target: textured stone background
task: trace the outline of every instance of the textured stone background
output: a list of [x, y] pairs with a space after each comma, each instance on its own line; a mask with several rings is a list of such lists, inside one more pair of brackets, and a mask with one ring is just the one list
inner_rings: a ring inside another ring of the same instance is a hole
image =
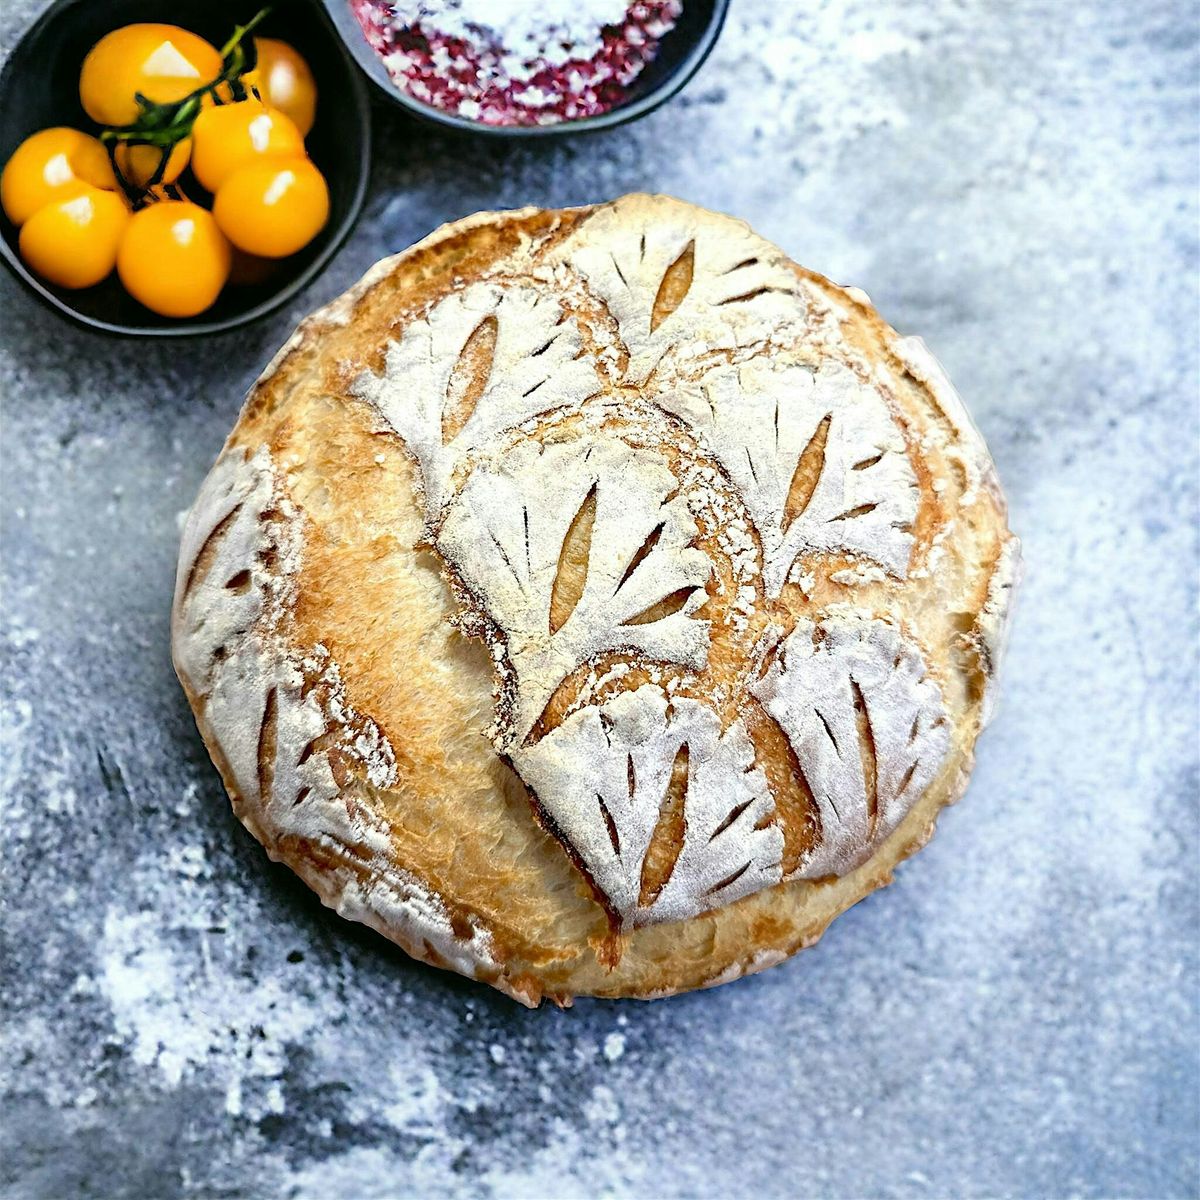
[[[530, 149], [441, 142], [380, 114], [370, 206], [351, 244], [295, 308], [238, 335], [174, 346], [112, 343], [66, 326], [0, 279], [0, 394], [3, 406], [3, 1009], [0, 1186], [9, 1197], [762, 1196], [1194, 1196], [1198, 1193], [1197, 866], [1197, 23], [1189, 0], [739, 0], [715, 57], [679, 100], [632, 129]], [[866, 289], [901, 331], [922, 333], [949, 368], [993, 447], [1028, 558], [1000, 718], [983, 741], [972, 791], [892, 887], [841, 918], [818, 948], [760, 977], [712, 992], [649, 1005], [581, 1002], [573, 1011], [526, 1012], [487, 990], [413, 964], [378, 938], [334, 919], [234, 823], [169, 667], [166, 625], [178, 526], [255, 373], [305, 311], [344, 289], [375, 259], [476, 208], [588, 202], [638, 188], [663, 190], [745, 216], [805, 264]], [[0, 46], [10, 47], [39, 5], [0, 0]]]

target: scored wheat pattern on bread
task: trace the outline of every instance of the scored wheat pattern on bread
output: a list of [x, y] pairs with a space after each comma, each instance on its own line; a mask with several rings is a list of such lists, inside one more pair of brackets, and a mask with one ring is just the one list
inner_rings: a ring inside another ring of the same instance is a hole
[[303, 655], [287, 645], [282, 632], [302, 551], [298, 523], [265, 450], [249, 457], [236, 450], [224, 454], [206, 481], [184, 527], [174, 607], [176, 663], [189, 694], [204, 699], [204, 723], [216, 733], [224, 774], [239, 813], [274, 857], [286, 857], [289, 843], [328, 856], [327, 878], [309, 880], [345, 914], [383, 926], [417, 953], [471, 975], [495, 973], [487, 932], [454, 922], [439, 898], [414, 876], [388, 863], [386, 826], [344, 794], [339, 775], [352, 763], [372, 787], [387, 788], [398, 780], [394, 751], [375, 723], [348, 705], [337, 666], [322, 645]]
[[[897, 339], [858, 295], [806, 273], [742, 224], [665, 198], [631, 197], [589, 210], [512, 221], [522, 232], [481, 268], [457, 257], [474, 235], [444, 232], [445, 264], [406, 269], [403, 255], [305, 327], [264, 378], [187, 522], [172, 625], [176, 665], [244, 822], [337, 909], [376, 926], [419, 957], [488, 979], [523, 999], [605, 989], [585, 960], [637, 994], [721, 980], [775, 961], [813, 939], [836, 912], [883, 881], [965, 783], [974, 736], [987, 717], [1019, 559], [987, 452], [937, 365], [914, 339]], [[436, 814], [451, 812], [452, 839], [471, 840], [469, 800], [450, 800], [443, 732], [454, 742], [454, 778], [487, 772], [488, 848], [509, 856], [493, 907], [485, 864], [469, 879]], [[518, 927], [510, 881], [547, 879], [544, 853], [563, 874], [538, 911], [568, 913], [572, 888], [594, 922], [565, 948], [545, 944], [556, 917]], [[445, 730], [462, 686], [478, 689], [469, 734]], [[654, 931], [672, 922], [691, 947], [674, 968]], [[388, 658], [387, 629], [419, 616], [402, 658]], [[360, 583], [373, 602], [348, 597], [351, 617], [327, 636], [333, 605]], [[370, 335], [352, 337], [361, 298], [369, 300]], [[502, 214], [464, 223], [464, 230], [504, 227]], [[385, 589], [390, 578], [404, 580], [407, 611]], [[470, 669], [454, 647], [485, 647]], [[429, 745], [395, 733], [421, 724]], [[428, 694], [438, 716], [416, 720]], [[719, 939], [725, 917], [742, 942]], [[375, 517], [373, 487], [393, 526]]]

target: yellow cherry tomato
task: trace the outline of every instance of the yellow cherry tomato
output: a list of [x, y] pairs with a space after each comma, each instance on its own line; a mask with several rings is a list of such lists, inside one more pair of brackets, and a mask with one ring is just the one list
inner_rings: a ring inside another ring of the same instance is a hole
[[122, 282], [132, 296], [152, 311], [168, 317], [191, 317], [207, 309], [215, 302], [230, 273], [231, 249], [210, 212], [188, 201], [164, 200], [150, 204], [131, 217], [117, 255], [117, 269]]
[[106, 190], [116, 190], [118, 186], [105, 148], [97, 139], [74, 129], [55, 127], [35, 133], [21, 143], [0, 174], [0, 201], [6, 214], [15, 225], [21, 225], [39, 209], [51, 201], [69, 198], [96, 187]]
[[87, 114], [100, 125], [123, 126], [134, 122], [140, 112], [135, 97], [138, 92], [156, 103], [171, 103], [182, 99], [219, 75], [223, 64], [219, 52], [204, 39], [175, 25], [140, 22], [116, 29], [98, 41], [83, 61], [80, 79], [80, 99]]
[[[122, 174], [129, 183], [138, 188], [145, 188], [158, 170], [163, 151], [155, 146], [143, 144], [133, 145], [118, 143], [116, 149], [116, 163]], [[173, 183], [188, 164], [191, 151], [191, 140], [186, 138], [172, 146], [164, 172], [159, 181], [162, 184]]]
[[123, 198], [116, 193], [89, 186], [86, 191], [66, 199], [53, 201], [39, 209], [24, 223], [19, 236], [19, 249], [23, 260], [40, 276], [64, 288], [77, 289], [92, 286], [110, 274], [117, 259], [119, 243], [131, 219]]
[[314, 124], [317, 98], [317, 89], [311, 70], [302, 56], [290, 44], [271, 38], [255, 38], [254, 42], [257, 58], [255, 68], [242, 76], [241, 82], [249, 93], [256, 91], [265, 103], [284, 112], [295, 124], [302, 136], [307, 136]]
[[265, 156], [304, 157], [303, 137], [287, 115], [254, 99], [250, 100], [207, 108], [198, 115], [193, 126], [192, 170], [203, 187], [214, 193], [235, 170]]
[[296, 158], [288, 160], [266, 160], [241, 167], [227, 178], [216, 193], [213, 213], [221, 229], [234, 245], [247, 253], [269, 258], [282, 258], [299, 251], [319, 233], [328, 219], [329, 207], [328, 188], [322, 175], [309, 160]]

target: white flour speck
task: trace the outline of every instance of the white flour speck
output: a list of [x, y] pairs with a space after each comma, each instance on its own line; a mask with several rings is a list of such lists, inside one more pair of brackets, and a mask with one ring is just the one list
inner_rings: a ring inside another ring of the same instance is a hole
[[625, 1038], [623, 1034], [615, 1032], [607, 1035], [604, 1042], [603, 1052], [606, 1059], [610, 1062], [614, 1062], [621, 1058], [625, 1051]]

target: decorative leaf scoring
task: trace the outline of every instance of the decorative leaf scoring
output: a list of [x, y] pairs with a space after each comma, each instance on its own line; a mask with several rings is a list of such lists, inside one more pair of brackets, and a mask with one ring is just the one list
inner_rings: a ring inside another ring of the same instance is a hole
[[482, 320], [463, 346], [448, 383], [446, 401], [442, 414], [442, 442], [447, 445], [458, 436], [473, 413], [489, 381], [494, 360], [498, 333], [498, 323], [494, 315], [489, 315]]
[[274, 531], [264, 518], [273, 503], [274, 487], [268, 451], [264, 447], [250, 461], [238, 450], [222, 456], [208, 476], [185, 524], [181, 542], [174, 604], [176, 628], [176, 660], [190, 687], [197, 692], [205, 690], [216, 656], [232, 638], [255, 625], [264, 612], [275, 575], [266, 567], [267, 559], [279, 556]]
[[[590, 362], [578, 358], [582, 343], [576, 323], [562, 320], [562, 305], [551, 296], [530, 288], [476, 284], [441, 301], [426, 317], [407, 326], [399, 341], [389, 344], [383, 376], [366, 373], [355, 384], [355, 393], [370, 402], [403, 440], [421, 467], [427, 523], [434, 523], [446, 500], [452, 473], [468, 452], [479, 448], [493, 436], [547, 410], [583, 400], [599, 390], [599, 377]], [[487, 380], [472, 389], [464, 375]]]
[[[690, 750], [685, 741], [676, 751], [664, 794], [660, 802], [657, 822], [643, 858], [638, 897], [638, 906], [643, 909], [649, 909], [670, 880], [682, 849], [686, 831], [685, 806], [690, 778]], [[628, 762], [631, 794], [636, 790], [636, 778], [632, 758]]]
[[555, 634], [561, 629], [577, 606], [585, 587], [591, 552], [591, 544], [596, 512], [596, 487], [594, 483], [569, 526], [560, 551], [558, 568], [551, 594], [550, 619], [550, 633]]
[[[706, 664], [709, 624], [694, 617], [707, 598], [703, 590], [712, 569], [706, 553], [690, 545], [698, 531], [683, 496], [673, 496], [677, 483], [662, 456], [609, 439], [543, 445], [523, 441], [492, 463], [478, 464], [448, 509], [436, 544], [504, 635], [516, 683], [516, 710], [506, 743], [519, 744], [531, 730], [556, 688], [572, 670], [595, 655], [614, 650], [630, 650], [655, 660], [701, 668]], [[555, 613], [553, 602], [570, 529], [593, 495], [586, 562], [571, 565], [583, 578]], [[683, 600], [656, 620], [637, 621], [650, 607], [682, 592]]]
[[900, 578], [906, 576], [914, 539], [910, 531], [920, 496], [903, 439], [882, 396], [843, 365], [829, 361], [815, 370], [759, 360], [739, 366], [721, 366], [707, 373], [696, 387], [666, 393], [657, 402], [700, 432], [741, 493], [762, 540], [767, 594], [777, 597], [798, 555], [816, 551], [841, 552], [867, 557]]
[[261, 659], [251, 646], [229, 655], [217, 669], [204, 712], [211, 727], [222, 732], [221, 744], [242, 801], [270, 814], [276, 833], [313, 837], [313, 809], [320, 810], [321, 833], [352, 847], [361, 837], [346, 822], [345, 806], [332, 803], [340, 793], [325, 752], [313, 752], [313, 743], [328, 731], [327, 716], [313, 694], [303, 696], [301, 671], [286, 660], [264, 674]]
[[650, 316], [650, 330], [651, 334], [682, 304], [691, 288], [695, 267], [695, 242], [690, 240], [676, 259], [666, 270], [661, 279]]
[[[740, 720], [722, 733], [716, 712], [690, 698], [668, 701], [659, 688], [646, 685], [573, 714], [535, 745], [520, 749], [512, 759], [551, 823], [572, 848], [624, 927], [679, 920], [746, 896], [781, 880], [782, 831], [769, 821], [774, 809], [765, 776], [754, 764], [753, 746]], [[660, 889], [641, 906], [643, 869], [660, 820], [672, 820], [667, 799], [674, 767], [682, 752], [686, 759], [686, 788], [682, 796], [683, 834], [674, 863]]]
[[[395, 783], [395, 755], [380, 729], [348, 705], [335, 665], [319, 652], [302, 664], [267, 641], [297, 562], [292, 516], [279, 496], [269, 453], [265, 447], [250, 460], [235, 450], [222, 456], [207, 479], [184, 527], [176, 589], [172, 641], [177, 667], [197, 697], [197, 713], [221, 752], [242, 816], [275, 857], [279, 839], [291, 837], [332, 850], [338, 859], [354, 859], [354, 866], [343, 868], [345, 887], [337, 906], [342, 914], [434, 948], [440, 960], [469, 976], [497, 970], [486, 931], [472, 929], [468, 938], [425, 884], [393, 866], [388, 831], [342, 795], [326, 747], [332, 722], [337, 747], [345, 759], [358, 760], [372, 785], [383, 788]], [[306, 691], [305, 678], [318, 678], [318, 686]], [[284, 519], [270, 519], [278, 506]]]
[[800, 620], [760, 679], [749, 689], [786, 733], [817, 805], [821, 823], [821, 841], [798, 873], [806, 878], [845, 873], [860, 865], [899, 823], [936, 776], [950, 748], [951, 734], [939, 687], [927, 677], [922, 655], [894, 626], [875, 618], [838, 616], [819, 623]]
[[632, 384], [644, 383], [669, 351], [737, 349], [763, 341], [783, 325], [804, 326], [808, 310], [795, 276], [775, 248], [750, 232], [742, 223], [730, 220], [719, 230], [709, 220], [699, 224], [687, 206], [671, 206], [669, 219], [631, 221], [621, 201], [598, 210], [565, 244], [563, 254], [611, 310], [630, 356], [627, 378]]
[[[223, 455], [208, 477], [184, 527], [174, 609], [173, 653], [182, 676], [204, 703], [204, 718], [220, 745], [242, 802], [270, 815], [275, 834], [332, 837], [352, 848], [363, 836], [349, 827], [345, 806], [332, 803], [339, 793], [326, 752], [314, 750], [314, 742], [328, 731], [329, 718], [313, 692], [304, 694], [302, 670], [288, 657], [269, 654], [262, 647], [296, 564], [296, 547], [283, 541], [295, 531], [290, 520], [271, 519], [287, 506], [280, 497], [268, 450], [264, 446], [251, 460], [236, 450]], [[372, 783], [384, 787], [394, 776], [394, 754], [376, 726], [349, 709], [340, 696], [335, 672], [325, 663], [323, 678], [337, 701], [342, 750], [360, 759]]]

